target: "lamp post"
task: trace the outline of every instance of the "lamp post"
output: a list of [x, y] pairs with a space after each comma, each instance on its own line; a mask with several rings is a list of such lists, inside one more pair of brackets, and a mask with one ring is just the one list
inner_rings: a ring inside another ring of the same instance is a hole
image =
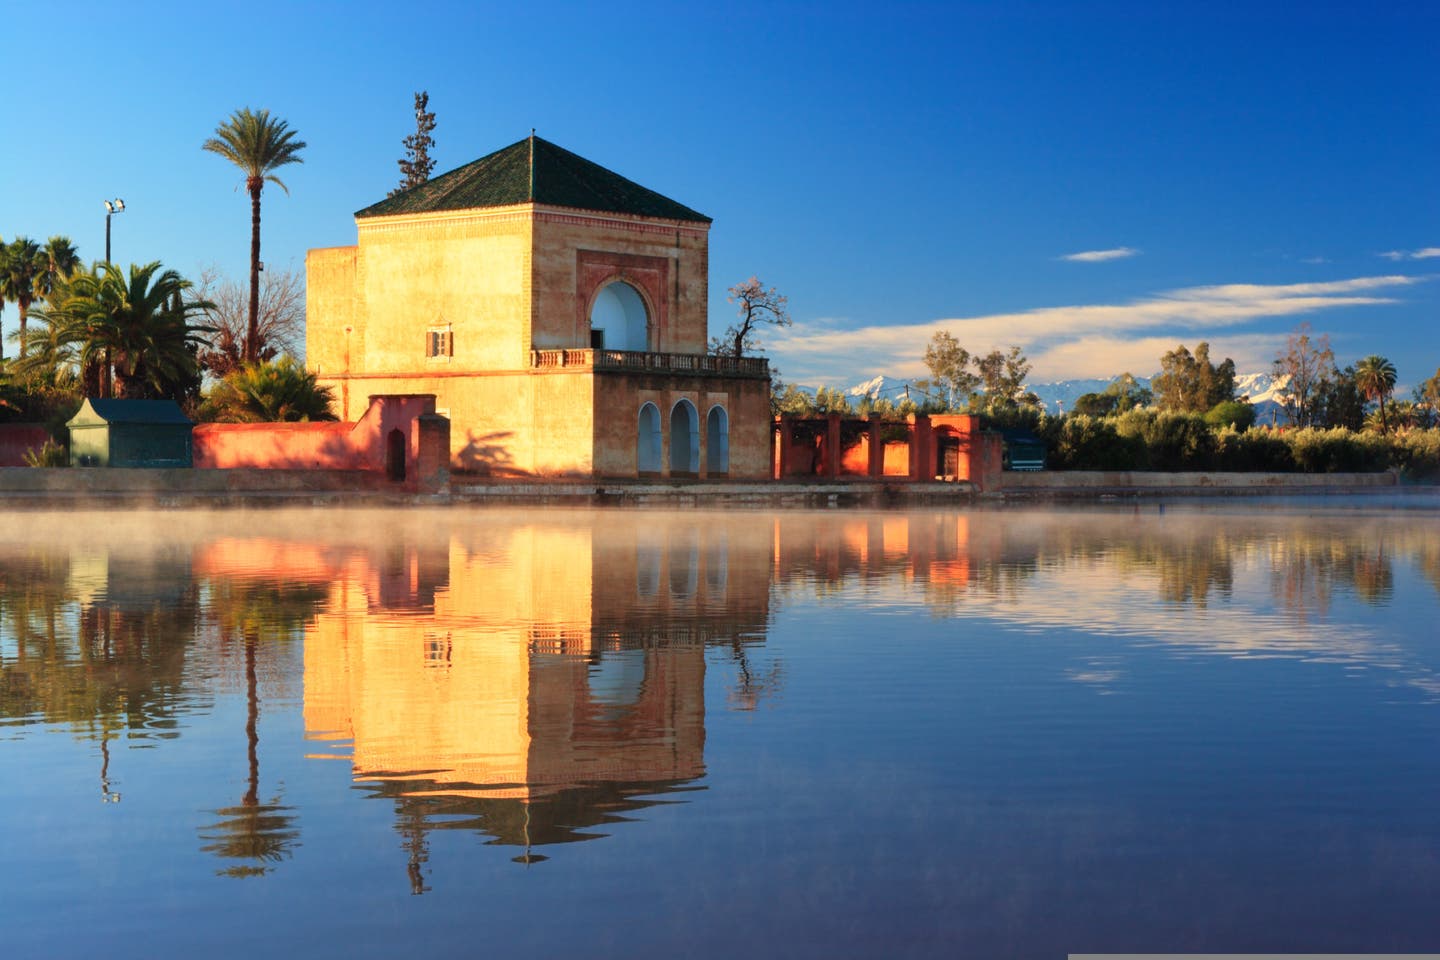
[[125, 206], [123, 199], [117, 198], [113, 200], [105, 200], [104, 204], [107, 211], [106, 218], [105, 249], [105, 261], [108, 265], [111, 261], [111, 215], [124, 212]]

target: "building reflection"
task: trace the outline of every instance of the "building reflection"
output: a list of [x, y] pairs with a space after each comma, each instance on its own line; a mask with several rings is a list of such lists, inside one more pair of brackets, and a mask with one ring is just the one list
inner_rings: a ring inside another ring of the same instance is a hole
[[428, 835], [435, 830], [474, 830], [517, 849], [516, 860], [529, 863], [545, 858], [538, 847], [605, 836], [602, 827], [697, 784], [704, 777], [706, 650], [719, 647], [745, 664], [749, 648], [763, 640], [768, 616], [770, 560], [767, 538], [693, 523], [636, 524], [599, 518], [594, 522], [469, 527], [431, 556], [408, 550], [350, 560], [333, 580], [330, 603], [305, 627], [305, 727], [310, 739], [349, 744], [311, 754], [348, 760], [358, 789], [393, 802], [413, 892], [423, 892]]

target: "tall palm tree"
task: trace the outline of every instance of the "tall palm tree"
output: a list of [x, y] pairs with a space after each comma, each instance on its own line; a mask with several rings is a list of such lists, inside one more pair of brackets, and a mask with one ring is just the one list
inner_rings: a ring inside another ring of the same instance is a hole
[[217, 154], [231, 161], [244, 172], [246, 188], [251, 197], [252, 217], [249, 318], [245, 350], [245, 361], [257, 361], [260, 252], [261, 194], [265, 181], [273, 182], [288, 194], [288, 189], [272, 171], [288, 163], [304, 163], [299, 153], [307, 144], [294, 139], [296, 134], [285, 121], [271, 118], [268, 110], [252, 111], [247, 107], [237, 111], [216, 129], [215, 136], [203, 143], [203, 149]]
[[0, 295], [16, 303], [19, 314], [19, 357], [24, 358], [26, 351], [26, 327], [29, 308], [39, 294], [43, 283], [40, 279], [49, 269], [49, 258], [37, 243], [25, 237], [18, 237], [7, 246], [3, 266], [0, 270]]
[[1378, 355], [1370, 355], [1359, 361], [1355, 366], [1355, 385], [1368, 400], [1378, 400], [1381, 418], [1382, 433], [1388, 433], [1388, 424], [1386, 416], [1385, 401], [1396, 385], [1397, 373], [1394, 364], [1387, 359]]
[[47, 300], [51, 299], [62, 281], [69, 279], [81, 265], [77, 251], [70, 239], [62, 235], [57, 235], [49, 238], [43, 249], [48, 261], [48, 269], [41, 279], [41, 293]]

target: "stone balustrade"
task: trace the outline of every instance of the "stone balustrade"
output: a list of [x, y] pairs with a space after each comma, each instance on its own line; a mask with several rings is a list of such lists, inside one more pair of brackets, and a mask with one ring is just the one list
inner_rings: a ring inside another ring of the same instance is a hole
[[768, 359], [761, 357], [734, 357], [705, 354], [682, 354], [594, 349], [531, 350], [531, 366], [538, 369], [587, 368], [597, 370], [672, 373], [690, 375], [711, 375], [732, 377], [769, 378]]

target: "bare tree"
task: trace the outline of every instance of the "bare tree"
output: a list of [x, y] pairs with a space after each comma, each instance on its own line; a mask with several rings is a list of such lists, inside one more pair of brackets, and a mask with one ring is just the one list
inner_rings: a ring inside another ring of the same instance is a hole
[[720, 338], [712, 338], [710, 349], [713, 354], [737, 357], [758, 352], [760, 345], [754, 337], [757, 326], [766, 324], [783, 327], [791, 325], [787, 307], [788, 300], [773, 287], [767, 290], [757, 276], [752, 277], [729, 288], [727, 300], [736, 305], [739, 322], [731, 325]]
[[1280, 402], [1291, 422], [1300, 427], [1307, 427], [1320, 422], [1325, 394], [1338, 375], [1328, 337], [1324, 335], [1312, 339], [1308, 323], [1303, 323], [1288, 336], [1286, 348], [1274, 361], [1275, 376], [1286, 378], [1286, 383], [1279, 393]]
[[[248, 293], [241, 282], [224, 276], [215, 266], [204, 268], [194, 291], [195, 299], [210, 302], [211, 307], [205, 311], [205, 324], [215, 330], [209, 337], [209, 346], [201, 349], [198, 358], [202, 367], [218, 380], [240, 368], [245, 361], [245, 343], [249, 320]], [[268, 361], [282, 354], [298, 358], [303, 348], [305, 325], [305, 286], [303, 274], [293, 270], [267, 270], [261, 274], [257, 315], [257, 360]]]

